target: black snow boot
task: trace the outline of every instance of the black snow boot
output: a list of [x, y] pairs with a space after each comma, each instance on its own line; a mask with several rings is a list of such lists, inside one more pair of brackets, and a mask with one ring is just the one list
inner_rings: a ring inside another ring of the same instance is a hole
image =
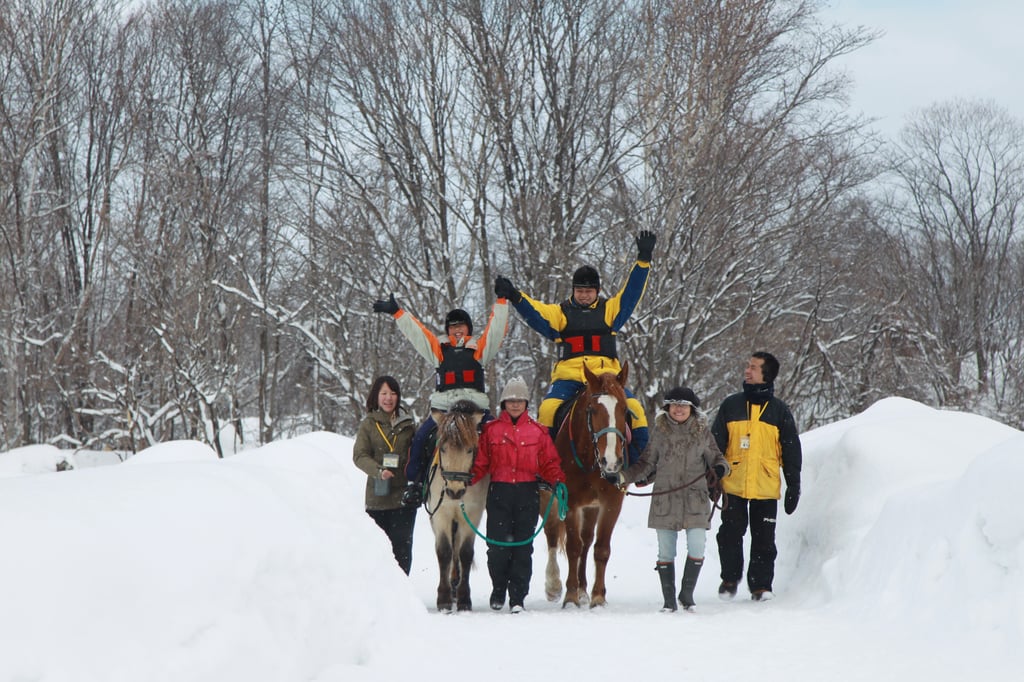
[[690, 611], [694, 609], [695, 603], [693, 594], [704, 559], [696, 559], [688, 557], [685, 562], [680, 591], [678, 597], [680, 603], [686, 611]]
[[674, 595], [675, 573], [674, 562], [657, 562], [655, 569], [659, 575], [664, 600], [664, 604], [661, 610], [662, 612], [677, 611]]

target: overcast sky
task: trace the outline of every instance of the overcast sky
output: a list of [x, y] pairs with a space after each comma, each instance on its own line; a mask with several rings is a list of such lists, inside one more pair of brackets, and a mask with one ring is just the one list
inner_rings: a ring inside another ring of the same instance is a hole
[[823, 19], [852, 27], [860, 25], [885, 32], [876, 42], [839, 62], [855, 79], [851, 105], [856, 110], [878, 119], [877, 128], [887, 135], [895, 135], [912, 111], [957, 97], [991, 100], [1020, 120], [1024, 120], [1024, 89], [1021, 85], [1021, 73], [1024, 68], [1024, 41], [1018, 36], [1024, 23], [1024, 0], [826, 0]]

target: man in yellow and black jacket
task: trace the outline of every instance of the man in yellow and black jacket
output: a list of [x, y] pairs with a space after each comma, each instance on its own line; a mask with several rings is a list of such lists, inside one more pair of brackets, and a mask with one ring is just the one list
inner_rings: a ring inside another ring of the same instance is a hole
[[729, 396], [722, 402], [712, 427], [712, 432], [732, 471], [722, 480], [723, 491], [727, 496], [717, 537], [721, 568], [720, 598], [730, 600], [736, 596], [738, 584], [743, 574], [743, 538], [749, 524], [751, 535], [750, 561], [747, 570], [747, 583], [754, 601], [773, 599], [774, 564], [777, 554], [775, 532], [782, 477], [786, 482], [784, 507], [786, 514], [793, 514], [799, 501], [802, 450], [794, 418], [787, 405], [774, 396], [774, 382], [779, 370], [779, 361], [768, 352], [754, 352], [744, 371], [743, 391]]
[[[572, 280], [572, 297], [560, 303], [544, 303], [525, 294], [504, 277], [495, 278], [495, 292], [498, 297], [506, 298], [532, 329], [556, 343], [558, 357], [552, 371], [550, 387], [538, 410], [538, 421], [549, 428], [554, 439], [558, 430], [555, 421], [556, 412], [563, 402], [573, 397], [585, 382], [583, 366], [594, 372], [620, 372], [622, 368], [618, 358], [617, 337], [644, 293], [650, 270], [656, 235], [649, 231], [642, 231], [636, 236], [637, 259], [621, 289], [609, 299], [601, 296], [600, 274], [592, 266], [582, 266], [575, 271]], [[632, 437], [628, 451], [630, 465], [638, 459], [648, 440], [648, 423], [643, 407], [630, 390], [626, 389]]]

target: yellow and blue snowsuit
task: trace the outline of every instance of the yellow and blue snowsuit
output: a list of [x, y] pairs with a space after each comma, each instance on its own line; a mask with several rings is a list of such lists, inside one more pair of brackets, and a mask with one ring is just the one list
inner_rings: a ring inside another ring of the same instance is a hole
[[[550, 387], [538, 410], [538, 421], [552, 430], [553, 438], [555, 414], [562, 403], [573, 396], [584, 384], [584, 365], [594, 372], [620, 372], [621, 368], [616, 349], [616, 335], [629, 319], [644, 292], [650, 270], [650, 262], [637, 261], [632, 268], [625, 284], [615, 296], [607, 299], [599, 297], [595, 303], [585, 308], [571, 299], [559, 304], [542, 303], [524, 294], [513, 306], [531, 328], [556, 343], [558, 358], [552, 370]], [[632, 439], [629, 450], [629, 463], [634, 463], [648, 442], [648, 423], [643, 407], [627, 388], [627, 404], [631, 414]]]

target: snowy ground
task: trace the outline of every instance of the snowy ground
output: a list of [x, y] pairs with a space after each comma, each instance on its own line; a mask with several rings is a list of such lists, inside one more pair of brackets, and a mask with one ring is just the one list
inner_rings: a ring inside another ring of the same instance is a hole
[[221, 461], [198, 443], [168, 443], [146, 450], [122, 465], [111, 457], [78, 458], [74, 472], [42, 473], [63, 457], [52, 448], [36, 445], [0, 455], [0, 682], [299, 682], [477, 677], [490, 680], [659, 678], [666, 675], [694, 680], [1017, 680], [1024, 658], [1024, 515], [1018, 493], [1024, 477], [1024, 434], [977, 416], [939, 411], [903, 399], [887, 399], [855, 417], [805, 434], [804, 494], [795, 516], [779, 518], [776, 600], [765, 604], [717, 601], [718, 564], [713, 535], [697, 592], [698, 613], [659, 614], [660, 592], [654, 571], [655, 535], [646, 528], [647, 499], [629, 498], [614, 538], [606, 609], [566, 610], [543, 599], [543, 539], [536, 540], [534, 583], [525, 614], [493, 613], [484, 604], [489, 588], [482, 543], [471, 582], [478, 610], [446, 617], [433, 611], [437, 572], [425, 513], [418, 520], [412, 577], [407, 579], [394, 564], [386, 540], [362, 510], [362, 476], [351, 463], [351, 439], [323, 432], [283, 441]]

